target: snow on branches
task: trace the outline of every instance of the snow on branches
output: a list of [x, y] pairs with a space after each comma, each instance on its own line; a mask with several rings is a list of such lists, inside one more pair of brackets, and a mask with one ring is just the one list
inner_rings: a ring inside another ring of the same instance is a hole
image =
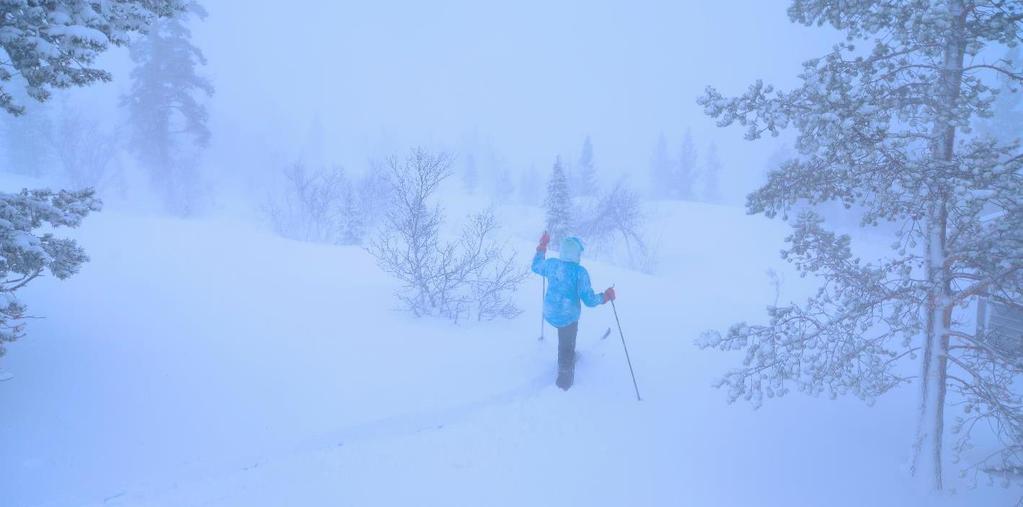
[[[25, 92], [34, 99], [44, 101], [50, 97], [52, 88], [67, 88], [87, 85], [97, 81], [108, 81], [112, 78], [109, 72], [92, 65], [97, 57], [111, 46], [121, 46], [128, 43], [132, 33], [146, 31], [155, 18], [174, 15], [184, 8], [185, 0], [119, 0], [115, 1], [63, 0], [42, 2], [26, 0], [11, 0], [0, 3], [0, 17], [3, 21], [0, 33], [0, 82], [6, 83], [17, 77], [23, 81]], [[13, 114], [21, 114], [23, 108], [11, 93], [8, 84], [0, 85], [0, 107]]]
[[645, 217], [639, 195], [622, 183], [618, 183], [601, 195], [592, 206], [585, 208], [585, 212], [580, 214], [579, 223], [577, 227], [579, 235], [597, 252], [612, 254], [615, 246], [621, 241], [627, 251], [629, 266], [645, 269], [652, 267], [653, 261], [642, 234]]
[[921, 399], [913, 471], [926, 466], [924, 474], [934, 487], [941, 488], [945, 407], [957, 405], [972, 408], [952, 426], [959, 437], [954, 449], [960, 453], [970, 447], [970, 429], [984, 419], [1006, 446], [978, 467], [996, 474], [1023, 470], [1023, 396], [1011, 388], [1023, 380], [1020, 362], [985, 343], [985, 337], [971, 328], [966, 308], [980, 296], [996, 296], [1010, 305], [1023, 305], [1023, 154], [1018, 143], [1002, 141], [972, 129], [977, 119], [988, 118], [999, 91], [991, 86], [1000, 79], [1018, 87], [1023, 81], [1023, 73], [1006, 60], [983, 64], [981, 53], [987, 46], [1020, 44], [1023, 4], [984, 1], [893, 2], [794, 0], [788, 10], [792, 21], [808, 25], [830, 24], [848, 37], [824, 56], [805, 62], [799, 88], [782, 92], [757, 80], [742, 96], [727, 98], [711, 87], [698, 101], [720, 126], [739, 124], [749, 140], [795, 128], [799, 156], [783, 163], [747, 201], [748, 212], [783, 217], [802, 207], [837, 202], [858, 213], [864, 227], [886, 222], [895, 225], [891, 256], [870, 264], [852, 256], [849, 238], [826, 231], [821, 220], [811, 213], [798, 216], [784, 256], [803, 272], [821, 279], [821, 290], [805, 303], [770, 307], [767, 325], [737, 324], [723, 336], [711, 331], [698, 340], [702, 347], [747, 351], [743, 364], [720, 380], [732, 399], [744, 398], [759, 406], [764, 396], [784, 394], [793, 384], [806, 393], [854, 394], [870, 401], [904, 381], [895, 365], [910, 360], [918, 361]]
[[0, 357], [5, 353], [3, 342], [11, 342], [21, 337], [24, 329], [25, 306], [15, 298], [15, 291], [47, 272], [59, 279], [64, 279], [76, 273], [80, 266], [89, 259], [74, 240], [56, 237], [51, 232], [39, 233], [40, 228], [77, 227], [90, 212], [99, 211], [101, 204], [92, 189], [78, 191], [24, 190], [16, 194], [0, 194], [0, 299]]
[[[554, 244], [558, 245], [564, 237], [579, 236], [592, 252], [613, 258], [617, 245], [624, 245], [630, 266], [650, 270], [655, 262], [642, 237], [644, 218], [640, 196], [621, 181], [606, 191], [602, 191], [594, 180], [586, 184], [584, 188], [574, 188], [561, 159], [557, 157], [551, 171], [544, 203], [546, 226]], [[581, 167], [593, 166], [592, 145], [587, 137], [581, 160]]]
[[547, 184], [547, 190], [544, 202], [546, 225], [546, 229], [549, 233], [555, 245], [559, 244], [562, 239], [573, 234], [577, 225], [575, 221], [572, 196], [567, 175], [560, 157], [557, 157], [553, 166], [551, 174]]
[[451, 175], [451, 158], [445, 154], [432, 154], [418, 147], [403, 159], [393, 157], [387, 161], [393, 195], [382, 229], [369, 248], [382, 268], [403, 283], [398, 296], [406, 308], [417, 316], [436, 315], [457, 321], [466, 317], [481, 320], [516, 317], [522, 311], [511, 302], [511, 296], [526, 277], [525, 269], [520, 267], [514, 256], [505, 254], [494, 238], [498, 226], [493, 214], [486, 212], [472, 216], [456, 240], [446, 242], [440, 235], [444, 219], [441, 210], [434, 200], [441, 183]]

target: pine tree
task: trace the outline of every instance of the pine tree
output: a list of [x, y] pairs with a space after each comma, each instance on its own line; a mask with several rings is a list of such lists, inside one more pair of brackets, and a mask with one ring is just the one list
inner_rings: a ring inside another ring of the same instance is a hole
[[716, 144], [712, 142], [708, 148], [707, 154], [702, 173], [704, 186], [703, 191], [703, 199], [707, 202], [715, 203], [720, 201], [721, 198], [719, 184], [719, 178], [721, 167]]
[[557, 157], [547, 186], [547, 194], [544, 202], [546, 213], [546, 226], [554, 245], [558, 245], [562, 239], [573, 234], [574, 225], [571, 196], [566, 175], [560, 157]]
[[673, 163], [668, 152], [668, 144], [665, 135], [661, 132], [656, 145], [650, 163], [650, 173], [651, 195], [659, 199], [672, 198]]
[[[736, 324], [723, 337], [713, 332], [703, 336], [702, 346], [747, 351], [743, 364], [720, 380], [732, 400], [744, 398], [758, 405], [766, 397], [784, 395], [792, 385], [809, 394], [855, 395], [869, 402], [912, 379], [903, 374], [906, 361], [918, 361], [920, 404], [912, 470], [941, 489], [946, 411], [952, 405], [966, 407], [953, 424], [956, 452], [969, 448], [973, 431], [992, 427], [1003, 446], [974, 468], [999, 477], [1023, 472], [1023, 397], [1017, 387], [1023, 378], [1023, 349], [996, 348], [990, 337], [966, 326], [962, 308], [978, 296], [996, 297], [1007, 305], [1023, 305], [1023, 155], [1018, 147], [968, 130], [971, 120], [988, 115], [992, 104], [991, 76], [1001, 74], [1020, 84], [1023, 78], [1018, 66], [968, 63], [989, 45], [1019, 43], [1023, 3], [974, 1], [896, 2], [794, 0], [788, 10], [791, 20], [809, 26], [829, 24], [848, 36], [829, 53], [804, 63], [800, 87], [785, 93], [757, 81], [739, 98], [726, 98], [711, 87], [699, 101], [721, 126], [739, 123], [750, 140], [794, 126], [800, 155], [772, 172], [766, 184], [748, 197], [748, 212], [784, 216], [799, 204], [838, 202], [856, 209], [864, 226], [888, 221], [898, 226], [891, 255], [871, 262], [853, 256], [850, 237], [829, 232], [813, 210], [799, 213], [784, 256], [804, 274], [822, 278], [822, 289], [805, 303], [770, 307], [768, 325]], [[857, 50], [855, 42], [870, 44], [869, 51]]]
[[366, 231], [366, 212], [361, 206], [351, 179], [346, 177], [342, 182], [341, 203], [338, 215], [339, 229], [339, 243], [346, 245], [357, 245], [361, 243]]
[[591, 197], [595, 195], [598, 188], [595, 163], [591, 139], [588, 135], [584, 141], [578, 163], [575, 185], [573, 187], [573, 194], [579, 196]]
[[[207, 125], [208, 113], [200, 98], [212, 96], [213, 88], [209, 80], [197, 73], [197, 68], [207, 63], [202, 52], [190, 42], [191, 32], [187, 26], [185, 15], [157, 20], [147, 35], [131, 47], [130, 54], [136, 66], [131, 75], [133, 80], [130, 92], [121, 100], [128, 110], [132, 131], [128, 144], [150, 176], [155, 188], [163, 194], [167, 209], [177, 214], [186, 215], [194, 210], [198, 196], [199, 178], [197, 167], [198, 150], [207, 146], [210, 135]], [[201, 19], [205, 18], [206, 12], [198, 3], [190, 1], [187, 13]]]
[[687, 129], [684, 136], [676, 166], [675, 171], [671, 180], [671, 195], [675, 198], [685, 200], [695, 200], [694, 183], [697, 172], [697, 152], [692, 137], [691, 131]]
[[515, 191], [514, 184], [511, 178], [510, 172], [507, 168], [503, 168], [498, 170], [494, 184], [494, 194], [497, 202], [502, 203], [507, 203], [513, 198]]

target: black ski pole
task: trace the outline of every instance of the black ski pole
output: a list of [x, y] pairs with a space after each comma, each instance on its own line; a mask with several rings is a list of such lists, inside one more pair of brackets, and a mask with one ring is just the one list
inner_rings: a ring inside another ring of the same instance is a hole
[[545, 297], [546, 289], [546, 277], [542, 277], [542, 282], [541, 304], [540, 321], [540, 325], [541, 333], [539, 338], [540, 342], [544, 340], [544, 333], [545, 329], [543, 311], [543, 305]]
[[620, 335], [627, 360], [638, 401], [642, 401], [636, 380], [626, 344], [614, 301], [612, 298], [611, 302], [616, 322], [618, 326]]

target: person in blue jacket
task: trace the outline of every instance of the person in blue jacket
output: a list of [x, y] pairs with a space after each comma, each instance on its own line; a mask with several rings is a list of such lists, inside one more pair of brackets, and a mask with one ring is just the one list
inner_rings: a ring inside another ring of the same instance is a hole
[[574, 379], [575, 347], [582, 302], [590, 308], [614, 300], [616, 296], [613, 288], [609, 288], [599, 295], [593, 291], [587, 270], [579, 264], [583, 248], [581, 241], [573, 236], [562, 239], [559, 259], [546, 259], [546, 252], [550, 239], [549, 234], [544, 231], [532, 262], [532, 271], [548, 279], [548, 287], [544, 297], [543, 316], [546, 321], [558, 329], [559, 344], [558, 353], [558, 374], [556, 384], [565, 391], [572, 386]]

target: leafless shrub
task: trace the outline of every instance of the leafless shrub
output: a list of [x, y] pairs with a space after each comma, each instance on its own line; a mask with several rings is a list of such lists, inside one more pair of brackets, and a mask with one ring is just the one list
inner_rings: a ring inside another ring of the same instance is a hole
[[313, 173], [308, 172], [302, 163], [295, 163], [284, 171], [285, 184], [283, 193], [277, 198], [269, 198], [263, 209], [276, 233], [282, 236], [303, 241], [337, 244], [357, 244], [361, 242], [364, 232], [363, 208], [345, 172], [339, 168]]
[[393, 197], [392, 188], [389, 178], [389, 171], [385, 165], [373, 163], [368, 172], [354, 182], [356, 202], [362, 218], [362, 225], [366, 231], [383, 222]]
[[521, 312], [510, 302], [509, 297], [525, 277], [525, 269], [517, 269], [514, 256], [504, 256], [493, 237], [498, 225], [490, 212], [473, 216], [456, 241], [442, 241], [440, 231], [444, 216], [432, 198], [442, 182], [451, 175], [451, 157], [446, 154], [432, 154], [420, 148], [412, 150], [405, 159], [391, 158], [387, 161], [392, 196], [381, 231], [368, 249], [382, 268], [400, 280], [403, 285], [398, 297], [406, 308], [417, 316], [436, 315], [457, 321], [468, 316], [485, 321], [499, 317], [512, 318]]
[[582, 237], [596, 252], [611, 256], [619, 245], [624, 246], [630, 266], [640, 268], [651, 266], [653, 262], [652, 252], [644, 240], [642, 232], [645, 218], [643, 214], [641, 201], [637, 193], [619, 183], [599, 198], [595, 203], [588, 206], [589, 211], [580, 215], [588, 218], [579, 224], [579, 232]]
[[476, 261], [467, 263], [474, 268], [468, 271], [467, 281], [474, 306], [470, 305], [469, 309], [477, 320], [491, 320], [497, 318], [514, 318], [523, 312], [509, 300], [526, 276], [526, 272], [518, 263], [514, 255], [502, 256], [499, 246], [490, 240], [498, 227], [493, 213], [485, 212], [474, 216], [465, 230], [462, 238], [463, 250], [470, 253]]
[[56, 135], [49, 137], [53, 150], [62, 166], [73, 187], [78, 188], [103, 188], [114, 175], [111, 170], [118, 146], [117, 134], [103, 128], [97, 120], [69, 107], [64, 107], [59, 121], [56, 127]]

